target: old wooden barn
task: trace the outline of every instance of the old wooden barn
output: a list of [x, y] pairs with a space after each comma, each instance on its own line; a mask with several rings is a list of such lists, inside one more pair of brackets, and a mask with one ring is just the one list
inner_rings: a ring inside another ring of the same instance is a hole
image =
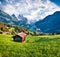
[[12, 37], [14, 41], [23, 42], [25, 41], [26, 35], [24, 32], [20, 32], [22, 33], [19, 33], [16, 35]]

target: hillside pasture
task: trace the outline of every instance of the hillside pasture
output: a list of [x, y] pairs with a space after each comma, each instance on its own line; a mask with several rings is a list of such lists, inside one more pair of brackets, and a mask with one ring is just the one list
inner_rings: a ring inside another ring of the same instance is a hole
[[0, 57], [60, 57], [60, 35], [52, 35], [38, 36], [28, 36], [26, 37], [26, 41], [21, 43], [22, 42], [14, 42], [12, 38], [12, 35], [4, 35], [0, 34]]

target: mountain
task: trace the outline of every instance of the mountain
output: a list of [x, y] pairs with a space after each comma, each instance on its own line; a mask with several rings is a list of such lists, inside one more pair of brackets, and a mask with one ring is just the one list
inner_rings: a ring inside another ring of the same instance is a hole
[[19, 14], [18, 17], [19, 20], [22, 20], [23, 19], [23, 15]]
[[34, 31], [34, 25], [33, 27], [34, 24], [33, 23], [29, 24], [28, 25], [28, 21], [27, 18], [20, 14], [19, 14], [17, 18], [14, 13], [13, 15], [12, 13], [11, 17], [10, 15], [6, 13], [1, 10], [0, 11], [0, 22], [3, 22], [8, 24], [21, 26], [31, 30]]
[[8, 34], [12, 34], [13, 35], [17, 34], [21, 32], [24, 32], [29, 35], [30, 33], [34, 33], [33, 32], [21, 26], [17, 26], [8, 24], [1, 22], [0, 23], [0, 34], [3, 34], [1, 33], [6, 32]]
[[22, 15], [19, 14], [18, 19], [20, 21], [19, 25], [22, 26], [24, 26], [24, 28], [27, 24], [27, 20], [28, 22], [27, 18]]
[[[19, 20], [13, 13], [11, 17], [10, 15], [6, 13], [1, 10], [0, 11], [0, 22], [4, 22], [10, 24], [19, 25], [23, 26], [22, 25], [24, 26], [27, 22], [27, 18], [26, 18], [22, 16], [21, 21], [19, 17]], [[21, 17], [21, 15], [18, 16]]]
[[49, 33], [60, 33], [60, 11], [56, 11], [55, 13], [46, 17], [42, 20], [40, 20], [35, 23], [36, 27], [37, 28], [41, 30], [42, 32]]
[[2, 22], [10, 24], [13, 24], [16, 25], [14, 24], [18, 25], [18, 20], [15, 19], [15, 17], [11, 16], [8, 14], [0, 10], [0, 22]]
[[[31, 31], [35, 31], [35, 25], [31, 20], [31, 23], [29, 25], [27, 18], [26, 17], [22, 17], [24, 16], [20, 14], [18, 17], [19, 21], [20, 19], [20, 25], [19, 23], [20, 27], [22, 24], [22, 26], [27, 28], [31, 30]], [[24, 25], [23, 26], [23, 24], [24, 24]]]
[[13, 20], [14, 18], [14, 21], [18, 21], [17, 16], [16, 18], [15, 14], [12, 14], [11, 18], [12, 17]]
[[11, 16], [10, 16], [4, 12], [0, 10], [0, 21], [3, 22], [9, 23], [11, 20], [12, 19]]

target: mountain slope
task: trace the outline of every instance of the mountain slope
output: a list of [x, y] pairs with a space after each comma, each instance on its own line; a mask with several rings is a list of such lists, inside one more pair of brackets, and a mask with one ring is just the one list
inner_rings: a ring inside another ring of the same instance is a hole
[[0, 10], [0, 22], [4, 22], [10, 24], [14, 24], [15, 25], [17, 23], [14, 23], [18, 21], [19, 20], [16, 21], [15, 18], [14, 18], [8, 14]]
[[[14, 14], [11, 16], [8, 14], [0, 10], [0, 22], [4, 22], [10, 24], [18, 25], [23, 26], [27, 23], [27, 18], [26, 18], [22, 16], [21, 20], [18, 19]], [[19, 17], [20, 17], [20, 16], [19, 15]]]
[[41, 21], [39, 21], [35, 23], [36, 27], [41, 29], [42, 31], [42, 32], [55, 33], [55, 32], [60, 33], [60, 11], [58, 11], [53, 14], [48, 16]]
[[34, 24], [32, 23], [33, 24], [28, 24], [28, 22], [27, 18], [20, 14], [19, 13], [18, 17], [14, 16], [16, 15], [14, 14], [13, 13], [11, 17], [10, 15], [6, 13], [1, 10], [0, 11], [0, 22], [3, 22], [9, 24], [21, 26], [29, 29], [33, 31], [34, 30], [32, 25]]

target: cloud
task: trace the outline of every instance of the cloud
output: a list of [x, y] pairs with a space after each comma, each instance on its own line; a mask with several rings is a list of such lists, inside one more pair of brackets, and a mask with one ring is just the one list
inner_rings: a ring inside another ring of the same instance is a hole
[[60, 6], [60, 0], [49, 0], [52, 2], [59, 6]]
[[4, 6], [4, 11], [9, 14], [11, 15], [14, 14], [17, 16], [19, 14], [18, 11], [16, 11], [15, 7], [11, 5], [8, 5]]
[[20, 14], [24, 14], [22, 15], [25, 16], [28, 20], [32, 21], [30, 20], [37, 21], [44, 18], [49, 15], [52, 14], [56, 11], [60, 11], [60, 10], [59, 6], [58, 6], [50, 1], [51, 0], [6, 0], [5, 4], [6, 3], [5, 5], [2, 5], [3, 11], [4, 11], [9, 14], [11, 15], [14, 14], [17, 16]]
[[1, 6], [1, 2], [0, 0], [0, 4]]
[[[45, 3], [42, 3], [42, 0], [41, 3], [36, 5], [36, 8], [38, 9], [34, 10], [32, 8], [31, 13], [30, 15], [26, 15], [27, 18], [30, 18], [30, 20], [34, 19], [35, 21], [39, 21], [37, 20], [42, 19], [49, 15], [54, 13], [56, 11], [60, 11], [60, 8], [56, 5], [48, 0], [46, 0]], [[33, 11], [33, 12], [32, 13], [32, 11]]]

